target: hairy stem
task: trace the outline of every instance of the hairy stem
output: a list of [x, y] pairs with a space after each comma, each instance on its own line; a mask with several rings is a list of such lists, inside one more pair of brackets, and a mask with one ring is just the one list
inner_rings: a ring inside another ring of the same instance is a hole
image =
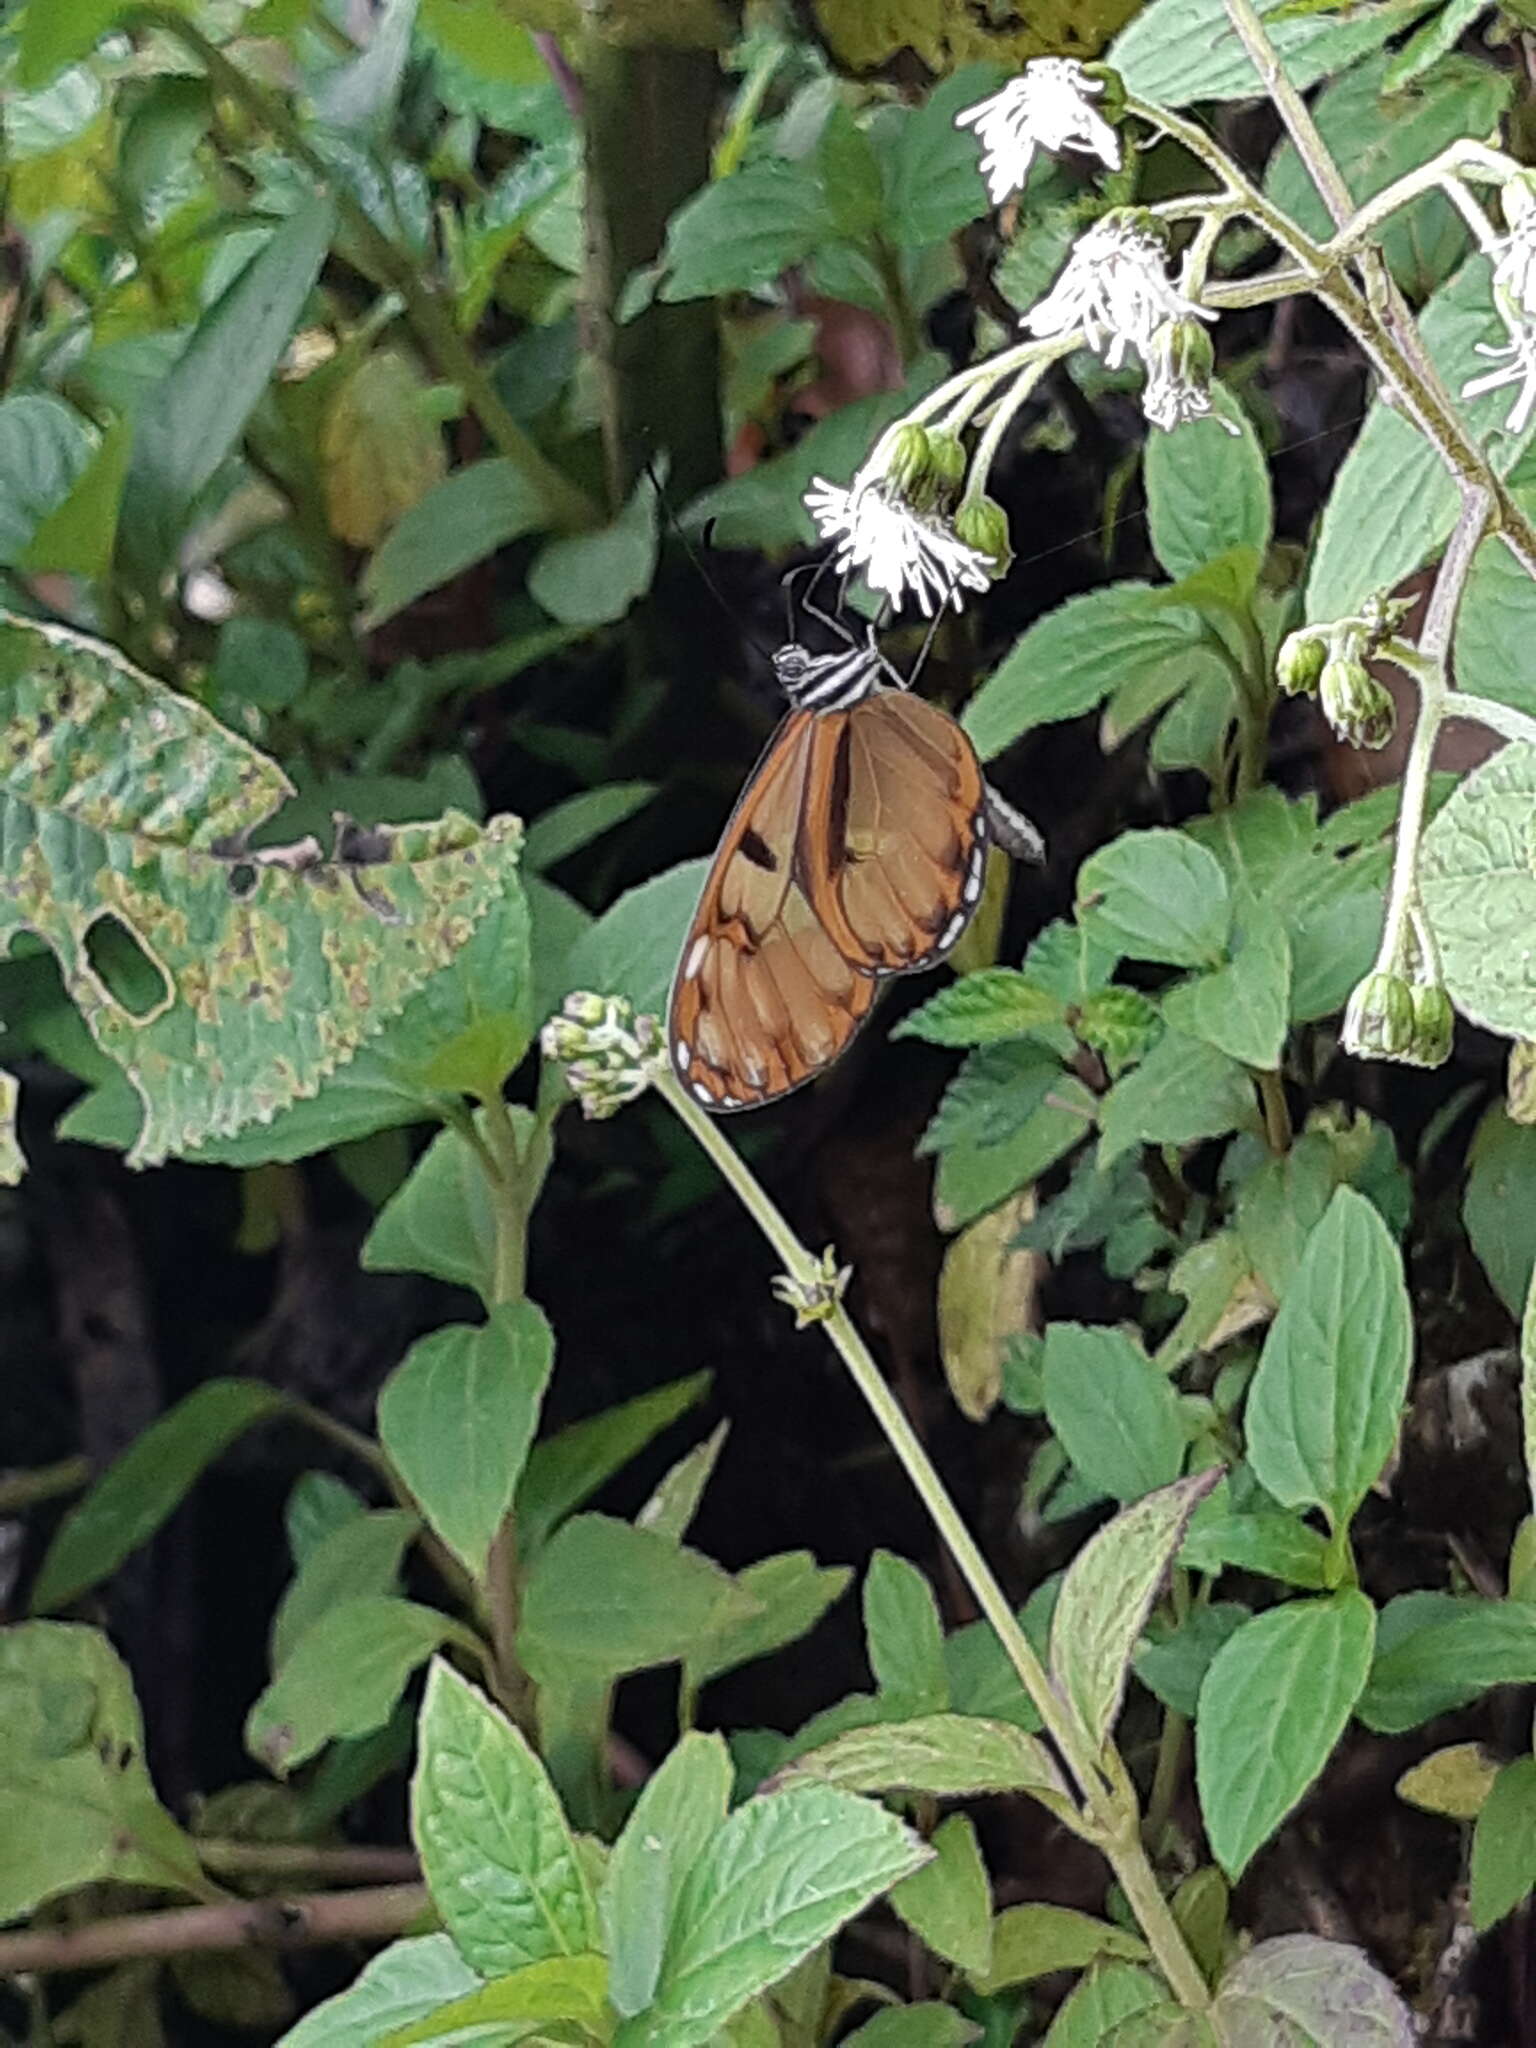
[[[1170, 1986], [1184, 2005], [1200, 2009], [1210, 2003], [1206, 1984], [1159, 1888], [1140, 1838], [1140, 1818], [1123, 1765], [1108, 1771], [1089, 1750], [946, 1487], [846, 1309], [839, 1302], [825, 1318], [824, 1327], [1003, 1648], [1082, 1795], [1088, 1836], [1102, 1847]], [[818, 1265], [718, 1127], [668, 1072], [659, 1075], [654, 1085], [719, 1170], [797, 1283], [810, 1287], [821, 1277]]]

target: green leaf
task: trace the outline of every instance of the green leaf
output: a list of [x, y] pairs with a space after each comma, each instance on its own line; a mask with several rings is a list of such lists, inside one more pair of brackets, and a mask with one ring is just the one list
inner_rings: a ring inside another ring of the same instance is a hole
[[726, 1817], [734, 1775], [723, 1737], [689, 1730], [646, 1783], [611, 1853], [600, 1901], [610, 1965], [609, 1997], [616, 2011], [627, 2017], [644, 2010], [656, 1993], [673, 1913], [687, 1876]]
[[1108, 1169], [1116, 1158], [1141, 1143], [1183, 1145], [1254, 1125], [1255, 1106], [1252, 1082], [1242, 1066], [1211, 1045], [1169, 1029], [1140, 1064], [1117, 1081], [1100, 1103], [1099, 1166]]
[[1117, 2022], [1164, 2002], [1164, 1986], [1154, 1974], [1125, 1961], [1095, 1962], [1058, 2011], [1044, 2041], [1044, 2048], [1103, 2048], [1111, 2039]]
[[168, 374], [156, 383], [136, 415], [119, 538], [129, 572], [144, 586], [156, 580], [175, 551], [192, 505], [236, 445], [295, 330], [329, 248], [336, 220], [331, 200], [317, 197], [300, 205], [206, 311]]
[[[1356, 203], [1363, 202], [1463, 137], [1493, 133], [1510, 99], [1510, 81], [1485, 62], [1466, 56], [1450, 56], [1423, 75], [1410, 91], [1389, 93], [1387, 74], [1392, 60], [1382, 51], [1338, 78], [1317, 98], [1313, 111], [1320, 132]], [[1378, 239], [1393, 275], [1416, 300], [1442, 281], [1466, 251], [1467, 229], [1444, 193], [1430, 193], [1414, 202], [1384, 226]], [[1326, 239], [1334, 230], [1333, 221], [1292, 143], [1286, 141], [1275, 153], [1265, 178], [1266, 194], [1309, 235]]]
[[827, 237], [830, 225], [820, 183], [808, 166], [772, 156], [757, 158], [728, 177], [705, 186], [670, 217], [662, 260], [663, 276], [659, 297], [669, 302], [758, 289], [773, 284], [785, 268], [804, 259]]
[[529, 826], [523, 850], [523, 867], [529, 874], [542, 874], [613, 829], [645, 807], [657, 793], [658, 785], [650, 782], [632, 781], [600, 785], [583, 791], [551, 807]]
[[924, 1574], [909, 1561], [884, 1550], [875, 1551], [865, 1580], [863, 1609], [868, 1656], [881, 1695], [901, 1704], [902, 1713], [918, 1715], [941, 1711], [949, 1706], [949, 1688], [943, 1653], [943, 1631], [935, 1598]]
[[1536, 1129], [1514, 1122], [1498, 1102], [1485, 1111], [1468, 1150], [1468, 1175], [1463, 1201], [1462, 1216], [1471, 1244], [1497, 1294], [1513, 1316], [1522, 1316], [1536, 1259]]
[[610, 1676], [683, 1659], [727, 1623], [753, 1614], [752, 1598], [707, 1558], [660, 1535], [602, 1515], [586, 1514], [564, 1523], [535, 1558], [524, 1587], [518, 1647], [523, 1664], [539, 1682], [556, 1681], [573, 1664], [589, 1676]]
[[1248, 1396], [1245, 1421], [1249, 1461], [1258, 1480], [1281, 1505], [1292, 1509], [1323, 1508], [1336, 1532], [1345, 1529], [1385, 1463], [1396, 1439], [1413, 1353], [1412, 1319], [1400, 1253], [1376, 1208], [1354, 1189], [1338, 1188], [1308, 1245], [1270, 1331]]
[[[1458, 506], [1456, 483], [1432, 446], [1406, 416], [1377, 396], [1356, 442], [1338, 472], [1318, 530], [1305, 599], [1305, 618], [1323, 623], [1356, 611], [1370, 593], [1390, 588], [1427, 559], [1449, 536]], [[1475, 252], [1431, 298], [1417, 324], [1425, 348], [1454, 392], [1488, 364], [1475, 345], [1499, 338], [1502, 332], [1493, 307], [1489, 259]], [[1506, 475], [1536, 432], [1536, 420], [1515, 435], [1507, 431], [1508, 391], [1496, 390], [1458, 404], [1472, 437], [1487, 449], [1494, 471]]]
[[929, 1851], [896, 1818], [874, 1804], [819, 1784], [799, 1784], [779, 1793], [751, 1800], [725, 1820], [691, 1868], [678, 1900], [657, 1994], [647, 2012], [625, 2022], [615, 2037], [615, 2048], [700, 2048], [734, 2012], [780, 1978], [880, 1894], [927, 1860]]
[[1203, 628], [1196, 611], [1167, 603], [1166, 593], [1142, 582], [1117, 583], [1068, 600], [1031, 625], [971, 699], [961, 721], [983, 760], [992, 759], [1025, 733], [1042, 725], [1078, 716], [1133, 680], [1152, 679], [1187, 663]]
[[1031, 1735], [1013, 1724], [973, 1714], [942, 1713], [854, 1729], [797, 1758], [793, 1771], [857, 1792], [909, 1792], [934, 1798], [967, 1797], [1014, 1791], [1057, 1793], [1064, 1787], [1046, 1749]]
[[1217, 1652], [1249, 1618], [1249, 1609], [1237, 1603], [1220, 1601], [1192, 1609], [1185, 1619], [1172, 1628], [1155, 1617], [1146, 1640], [1136, 1655], [1132, 1666], [1138, 1679], [1166, 1706], [1192, 1720], [1196, 1717], [1201, 1686]]
[[1324, 1598], [1289, 1602], [1249, 1621], [1217, 1652], [1201, 1688], [1196, 1733], [1196, 1767], [1201, 1809], [1214, 1856], [1234, 1882], [1320, 1774], [1364, 1689], [1372, 1658], [1376, 1620], [1371, 1602], [1351, 1587]]
[[[920, 1151], [941, 1151], [934, 1193], [935, 1215], [944, 1230], [957, 1231], [1038, 1178], [1091, 1133], [1096, 1101], [1083, 1082], [1028, 1044], [1018, 1043], [994, 1049], [1001, 1053], [1022, 1052], [1028, 1062], [1007, 1085], [1013, 1098], [1003, 1118], [987, 1117], [999, 1129], [959, 1130], [952, 1136], [940, 1136], [951, 1097], [966, 1086], [968, 1077], [980, 1078], [990, 1054], [986, 1049], [970, 1057], [921, 1143]], [[992, 1093], [989, 1082], [979, 1092]]]
[[990, 968], [971, 973], [939, 992], [901, 1020], [890, 1035], [919, 1037], [935, 1044], [956, 1047], [991, 1044], [1027, 1035], [1041, 1026], [1061, 1023], [1065, 1007], [1057, 996], [1032, 984], [1021, 972], [1005, 968]]
[[1187, 967], [1207, 967], [1220, 963], [1231, 927], [1231, 903], [1226, 877], [1215, 857], [1195, 840], [1177, 830], [1155, 828], [1126, 832], [1083, 862], [1076, 882], [1076, 915], [1092, 941], [1131, 958]]
[[1473, 1600], [1409, 1595], [1392, 1602], [1383, 1612], [1377, 1656], [1357, 1714], [1365, 1725], [1381, 1733], [1399, 1733], [1474, 1699], [1494, 1685], [1536, 1683], [1536, 1609], [1520, 1601]]
[[1237, 1193], [1236, 1224], [1245, 1257], [1276, 1301], [1283, 1299], [1299, 1266], [1310, 1233], [1321, 1220], [1341, 1176], [1340, 1160], [1327, 1135], [1320, 1131], [1304, 1132], [1283, 1157], [1266, 1159], [1244, 1179]]
[[1522, 1901], [1536, 1885], [1536, 1757], [1525, 1755], [1502, 1767], [1475, 1820], [1470, 1861], [1470, 1917], [1478, 1932], [1486, 1932]]
[[[1477, 550], [1457, 619], [1454, 648], [1454, 671], [1458, 688], [1536, 716], [1536, 683], [1521, 655], [1536, 627], [1536, 584], [1498, 536], [1492, 534]], [[1528, 513], [1536, 506], [1536, 494], [1524, 489], [1514, 494]]]
[[[1207, 100], [1257, 99], [1264, 88], [1220, 0], [1153, 0], [1112, 43], [1107, 59], [1121, 74], [1128, 89], [1143, 98], [1176, 108]], [[1429, 1], [1407, 0], [1407, 4], [1365, 5], [1336, 14], [1281, 15], [1287, 0], [1269, 0], [1257, 8], [1261, 17], [1273, 17], [1268, 35], [1292, 84], [1302, 91], [1324, 77], [1337, 74], [1408, 25]]]
[[402, 1185], [380, 1211], [362, 1248], [361, 1263], [366, 1271], [418, 1272], [477, 1291], [485, 1301], [493, 1294], [495, 1266], [495, 1220], [484, 1168], [479, 1156], [459, 1131], [450, 1128], [439, 1133]]
[[930, 1838], [933, 1860], [900, 1882], [889, 1896], [893, 1909], [933, 1953], [974, 1974], [985, 1973], [992, 1953], [992, 1904], [990, 1883], [971, 1819], [956, 1813], [942, 1822]]
[[294, 630], [276, 622], [237, 614], [222, 625], [213, 674], [214, 702], [225, 714], [248, 705], [266, 712], [288, 709], [301, 695], [308, 681], [309, 664], [306, 646]]
[[[729, 1421], [721, 1421], [710, 1434], [669, 1468], [634, 1519], [636, 1526], [662, 1534], [674, 1541], [681, 1541], [692, 1522], [713, 1474], [730, 1430]], [[792, 1553], [796, 1558], [809, 1557], [809, 1553]]]
[[106, 1577], [158, 1530], [208, 1465], [249, 1428], [285, 1410], [286, 1399], [271, 1387], [253, 1380], [218, 1379], [196, 1389], [142, 1433], [63, 1520], [45, 1556], [31, 1595], [34, 1613], [64, 1606]]
[[1163, 1000], [1163, 1014], [1170, 1027], [1211, 1044], [1249, 1067], [1273, 1071], [1280, 1063], [1290, 1020], [1292, 967], [1290, 945], [1281, 921], [1271, 914], [1242, 913], [1243, 930], [1231, 963], [1168, 991]]
[[1425, 832], [1420, 859], [1420, 895], [1441, 953], [1445, 984], [1459, 1012], [1487, 1028], [1511, 1037], [1536, 1037], [1536, 973], [1526, 941], [1536, 909], [1536, 881], [1528, 851], [1529, 820], [1536, 791], [1536, 745], [1511, 742], [1465, 779]]
[[1053, 1322], [1045, 1336], [1044, 1391], [1047, 1418], [1077, 1472], [1094, 1489], [1126, 1504], [1178, 1478], [1187, 1445], [1177, 1394], [1168, 1378], [1122, 1330]]
[[487, 1976], [500, 1976], [555, 1956], [581, 1956], [596, 1948], [596, 1917], [582, 1864], [549, 1778], [522, 1735], [483, 1695], [441, 1660], [430, 1671], [420, 1722], [420, 1755], [412, 1786], [412, 1831], [433, 1900], [465, 1960]]
[[371, 1960], [347, 1990], [323, 2002], [281, 2038], [276, 2048], [376, 2048], [389, 2031], [425, 2017], [451, 2001], [472, 1993], [481, 1983], [447, 1934], [437, 1934], [394, 1942]]
[[[522, 914], [515, 873], [518, 826], [506, 819], [482, 830], [454, 812], [434, 823], [369, 829], [355, 858], [247, 858], [240, 849], [291, 791], [280, 770], [193, 703], [131, 668], [109, 649], [61, 629], [0, 617], [0, 714], [17, 743], [1, 799], [7, 844], [32, 848], [12, 877], [0, 945], [23, 925], [46, 940], [95, 1043], [124, 1069], [146, 1112], [129, 1164], [147, 1165], [267, 1119], [304, 1097], [433, 983], [493, 915]], [[130, 974], [104, 980], [93, 955], [104, 935]]]
[[6, 495], [0, 503], [0, 566], [27, 564], [37, 534], [63, 506], [92, 461], [90, 439], [84, 420], [70, 407], [51, 395], [23, 394], [0, 400], [0, 473], [6, 477]]
[[952, 2006], [926, 2002], [881, 2012], [845, 2038], [844, 2048], [961, 2048], [982, 2038], [980, 2029]]
[[1319, 1532], [1297, 1518], [1271, 1509], [1260, 1509], [1248, 1513], [1224, 1512], [1211, 1517], [1197, 1516], [1186, 1538], [1179, 1562], [1187, 1568], [1215, 1574], [1228, 1567], [1262, 1574], [1311, 1592], [1327, 1587], [1330, 1564], [1328, 1546]]
[[624, 508], [610, 524], [593, 532], [562, 536], [547, 543], [529, 570], [527, 588], [535, 600], [560, 623], [585, 629], [620, 620], [651, 585], [657, 558], [657, 492], [649, 475], [643, 474]]
[[[767, 1655], [804, 1636], [843, 1593], [853, 1576], [849, 1567], [820, 1567], [810, 1551], [796, 1551], [765, 1558], [737, 1574], [736, 1585], [757, 1610], [719, 1628], [685, 1659], [685, 1682], [696, 1691], [716, 1676]], [[642, 1521], [636, 1525], [647, 1529], [653, 1525]]]
[[287, 1662], [305, 1631], [343, 1602], [357, 1598], [398, 1593], [399, 1569], [404, 1552], [421, 1526], [416, 1515], [398, 1509], [352, 1513], [313, 1544], [282, 1599], [272, 1623], [271, 1661], [276, 1670]]
[[985, 211], [985, 195], [978, 183], [975, 136], [955, 126], [955, 115], [992, 87], [992, 67], [972, 66], [943, 79], [888, 132], [893, 138], [884, 155], [887, 181], [886, 214], [891, 237], [899, 248], [917, 251], [950, 235]]
[[1124, 1929], [1075, 1910], [1049, 1904], [1031, 1903], [1005, 1909], [993, 1923], [992, 1958], [989, 1970], [975, 1978], [976, 1988], [986, 1995], [1063, 1970], [1083, 1970], [1100, 1959], [1149, 1960], [1146, 1943]]
[[684, 863], [627, 892], [572, 945], [567, 965], [567, 986], [627, 996], [640, 1013], [660, 1014], [665, 1012], [668, 992], [709, 864], [703, 859]]
[[1220, 1476], [1215, 1470], [1186, 1478], [1148, 1495], [1101, 1528], [1077, 1554], [1065, 1575], [1050, 1628], [1050, 1673], [1095, 1750], [1107, 1740], [1119, 1710], [1131, 1657], [1153, 1601], [1181, 1545], [1189, 1517]]
[[593, 1494], [658, 1435], [700, 1401], [711, 1386], [712, 1374], [707, 1371], [683, 1377], [570, 1426], [533, 1447], [516, 1500], [520, 1554], [526, 1562], [543, 1545], [556, 1525]]
[[1386, 2048], [1408, 2048], [1420, 2036], [1407, 2009], [1392, 1986], [1358, 1948], [1307, 1934], [1292, 1934], [1261, 1942], [1235, 1963], [1218, 1985], [1214, 2009], [1222, 2040], [1240, 2044], [1284, 2043], [1286, 2048], [1337, 2048], [1349, 2040]]
[[477, 1579], [485, 1575], [491, 1543], [513, 1500], [536, 1429], [554, 1357], [554, 1336], [539, 1308], [526, 1300], [494, 1308], [482, 1327], [450, 1326], [419, 1340], [388, 1379], [378, 1399], [379, 1440], [431, 1526]]
[[[586, 2030], [609, 2020], [606, 1992], [607, 1964], [602, 1955], [552, 1956], [501, 1976], [406, 2027], [394, 2030], [380, 2041], [377, 2048], [417, 2048], [417, 2044], [455, 2044], [485, 2040], [494, 2022], [573, 2021]], [[529, 2038], [521, 2026], [514, 2037], [495, 2031], [496, 2040]]]
[[1159, 562], [1174, 580], [1191, 576], [1235, 548], [1253, 549], [1261, 563], [1272, 538], [1273, 506], [1268, 467], [1263, 450], [1242, 406], [1218, 383], [1212, 387], [1213, 414], [1168, 432], [1154, 431], [1147, 435], [1143, 459], [1150, 537]]
[[519, 466], [506, 457], [490, 457], [454, 472], [408, 510], [367, 564], [360, 587], [365, 606], [362, 628], [372, 631], [426, 593], [448, 582], [518, 537], [545, 527], [548, 517], [542, 495]]
[[158, 1802], [145, 1765], [142, 1721], [127, 1670], [100, 1632], [77, 1625], [35, 1620], [0, 1630], [0, 1717], [6, 1733], [0, 1748], [0, 1831], [7, 1846], [0, 1867], [0, 1922], [23, 1918], [48, 1899], [101, 1881], [186, 1891], [201, 1897], [209, 1892], [192, 1844]]
[[1389, 61], [1383, 82], [1384, 90], [1390, 93], [1400, 92], [1455, 47], [1465, 33], [1487, 9], [1487, 0], [1449, 0], [1409, 36]]
[[402, 1599], [382, 1595], [353, 1598], [333, 1606], [299, 1637], [287, 1662], [252, 1706], [243, 1731], [247, 1750], [279, 1776], [285, 1776], [332, 1740], [368, 1734], [386, 1723], [411, 1673], [450, 1637], [464, 1641], [467, 1633], [442, 1613]]
[[839, 237], [856, 241], [868, 235], [881, 219], [884, 201], [880, 160], [867, 133], [844, 104], [835, 103], [822, 129], [816, 152], [817, 169], [831, 221]]
[[47, 85], [62, 68], [87, 55], [124, 10], [128, 0], [51, 0], [51, 4], [28, 9], [21, 15], [17, 64], [17, 82], [29, 91]]

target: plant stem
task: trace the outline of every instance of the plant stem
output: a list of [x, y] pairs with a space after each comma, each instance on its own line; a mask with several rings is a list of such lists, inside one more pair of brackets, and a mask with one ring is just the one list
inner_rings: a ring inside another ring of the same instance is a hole
[[92, 1470], [89, 1460], [81, 1454], [47, 1466], [14, 1474], [0, 1481], [0, 1517], [14, 1515], [61, 1495], [80, 1491], [90, 1483]]
[[72, 1928], [0, 1932], [0, 1977], [83, 1970], [140, 1958], [248, 1948], [276, 1950], [391, 1937], [406, 1931], [430, 1909], [429, 1893], [418, 1883], [117, 1916]]
[[517, 1137], [505, 1099], [498, 1091], [483, 1098], [485, 1139], [491, 1157], [495, 1163], [495, 1176], [487, 1176], [495, 1221], [495, 1250], [492, 1295], [494, 1303], [510, 1303], [521, 1299], [525, 1291], [527, 1221], [522, 1168]]
[[1354, 201], [1316, 125], [1306, 101], [1289, 78], [1251, 0], [1224, 0], [1227, 14], [1303, 162], [1336, 225], [1343, 226], [1354, 210]]
[[1273, 1155], [1282, 1156], [1289, 1151], [1292, 1140], [1292, 1123], [1282, 1081], [1278, 1073], [1268, 1070], [1256, 1070], [1254, 1075], [1261, 1099], [1266, 1144]]
[[410, 1882], [419, 1876], [419, 1858], [408, 1848], [365, 1846], [324, 1846], [306, 1842], [261, 1842], [200, 1838], [195, 1843], [198, 1859], [206, 1869], [220, 1876], [270, 1876], [357, 1884]]
[[[845, 1307], [837, 1303], [823, 1321], [825, 1329], [1005, 1651], [1083, 1797], [1088, 1837], [1103, 1849], [1168, 1982], [1182, 2003], [1197, 2010], [1209, 2004], [1208, 1989], [1157, 1883], [1140, 1838], [1140, 1820], [1122, 1768], [1110, 1775], [1086, 1744], [932, 1462]], [[714, 1120], [690, 1098], [670, 1072], [663, 1072], [653, 1084], [716, 1166], [782, 1261], [791, 1280], [810, 1288], [819, 1278], [820, 1268]]]

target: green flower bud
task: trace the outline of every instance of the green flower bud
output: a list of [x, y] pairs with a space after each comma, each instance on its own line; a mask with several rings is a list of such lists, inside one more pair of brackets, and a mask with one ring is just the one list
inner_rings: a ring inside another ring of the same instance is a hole
[[1277, 680], [1282, 691], [1289, 695], [1315, 694], [1328, 659], [1327, 643], [1316, 635], [1304, 632], [1292, 632], [1283, 642], [1278, 653], [1276, 667]]
[[905, 497], [925, 483], [930, 473], [931, 463], [930, 436], [920, 423], [909, 421], [899, 426], [894, 433], [891, 452], [886, 465], [886, 474], [897, 493]]
[[1076, 1036], [1084, 1044], [1100, 1052], [1114, 1073], [1147, 1051], [1159, 1028], [1159, 1014], [1155, 1005], [1139, 992], [1118, 985], [1099, 990], [1085, 999], [1072, 1021]]
[[913, 493], [913, 500], [925, 509], [945, 509], [952, 504], [964, 483], [969, 458], [964, 444], [956, 434], [936, 429], [928, 434], [928, 466], [925, 476]]
[[1524, 1125], [1536, 1124], [1536, 1041], [1521, 1039], [1512, 1044], [1508, 1062], [1506, 1082], [1506, 1106], [1512, 1122]]
[[1345, 1050], [1355, 1056], [1400, 1059], [1406, 1054], [1413, 1036], [1415, 1019], [1413, 990], [1402, 976], [1377, 970], [1363, 979], [1353, 991], [1346, 1009], [1342, 1040]]
[[1123, 79], [1117, 70], [1105, 63], [1084, 63], [1081, 67], [1083, 77], [1100, 85], [1102, 89], [1095, 99], [1096, 108], [1111, 125], [1116, 125], [1125, 117], [1126, 95]]
[[992, 574], [997, 578], [1005, 573], [1012, 560], [1010, 529], [1006, 513], [996, 501], [983, 494], [969, 494], [961, 501], [954, 518], [954, 529], [959, 539], [988, 557], [993, 565]]
[[1320, 706], [1337, 736], [1350, 745], [1378, 750], [1390, 739], [1395, 727], [1395, 706], [1390, 693], [1358, 660], [1335, 658], [1325, 664], [1319, 681]]
[[1430, 1068], [1442, 1066], [1451, 1054], [1454, 1035], [1455, 1013], [1447, 991], [1438, 984], [1419, 983], [1412, 988], [1413, 1029], [1405, 1057], [1411, 1064]]

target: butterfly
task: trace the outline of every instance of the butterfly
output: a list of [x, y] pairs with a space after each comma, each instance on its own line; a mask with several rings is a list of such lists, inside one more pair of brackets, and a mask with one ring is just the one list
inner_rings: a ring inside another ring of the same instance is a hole
[[673, 982], [667, 1023], [671, 1062], [681, 1082], [707, 1110], [725, 1112], [763, 1106], [814, 1078], [843, 1052], [870, 1013], [884, 978], [931, 968], [955, 946], [980, 902], [989, 842], [1035, 859], [1044, 856], [1038, 832], [988, 788], [970, 738], [950, 715], [914, 695], [871, 636], [867, 643], [817, 655], [794, 641], [777, 649], [772, 665], [790, 706], [743, 791], [712, 862]]

